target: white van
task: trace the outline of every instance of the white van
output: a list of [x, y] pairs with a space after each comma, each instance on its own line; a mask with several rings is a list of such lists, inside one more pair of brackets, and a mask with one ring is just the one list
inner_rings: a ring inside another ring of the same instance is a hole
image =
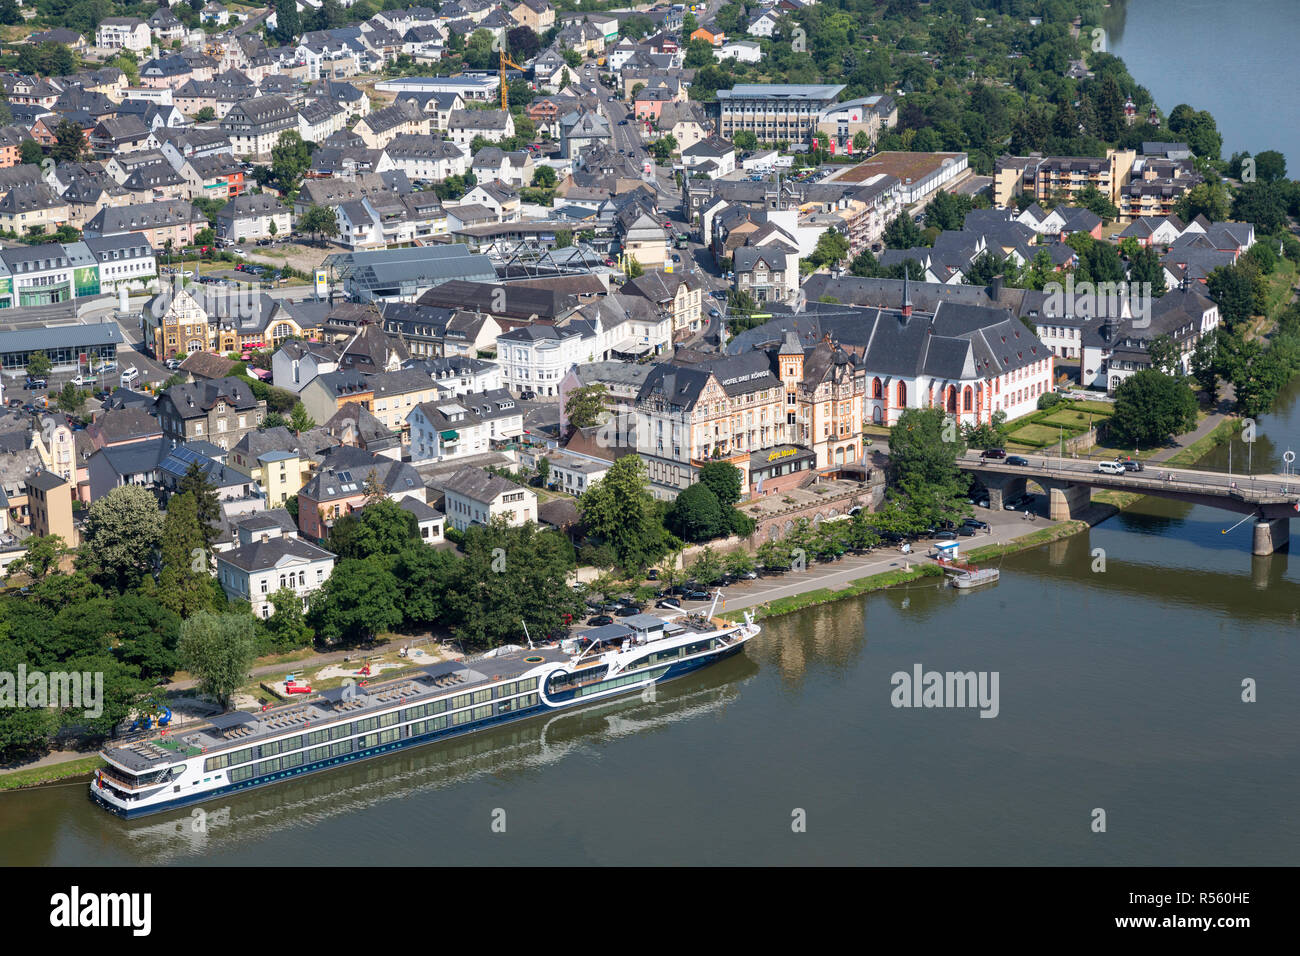
[[124, 388], [130, 388], [137, 382], [140, 376], [137, 367], [130, 367], [122, 372], [120, 376], [120, 385]]
[[1123, 464], [1119, 462], [1109, 461], [1104, 461], [1099, 463], [1096, 469], [1096, 473], [1115, 474], [1124, 474], [1126, 470]]

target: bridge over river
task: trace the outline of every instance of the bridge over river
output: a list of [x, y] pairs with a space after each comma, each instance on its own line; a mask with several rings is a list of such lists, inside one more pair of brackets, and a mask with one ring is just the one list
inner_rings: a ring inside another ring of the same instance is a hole
[[1066, 458], [1047, 455], [1021, 455], [1028, 465], [1008, 464], [1006, 459], [985, 459], [972, 450], [957, 461], [958, 467], [975, 475], [988, 491], [990, 509], [1001, 509], [1007, 499], [1026, 492], [1029, 481], [1039, 485], [1048, 496], [1050, 517], [1056, 521], [1077, 517], [1091, 504], [1091, 489], [1098, 488], [1151, 495], [1224, 509], [1255, 518], [1253, 553], [1263, 555], [1289, 547], [1289, 519], [1300, 515], [1300, 475], [1237, 475], [1191, 469], [1147, 466], [1142, 470], [1114, 474], [1098, 471], [1099, 460]]

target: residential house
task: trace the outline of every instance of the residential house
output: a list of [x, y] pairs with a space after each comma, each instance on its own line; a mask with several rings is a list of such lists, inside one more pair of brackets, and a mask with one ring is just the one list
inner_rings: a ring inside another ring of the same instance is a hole
[[537, 520], [537, 496], [532, 490], [477, 467], [470, 466], [461, 469], [441, 482], [444, 498], [443, 511], [451, 525], [462, 532], [472, 524], [487, 525], [494, 519], [503, 518], [509, 526], [516, 526]]
[[157, 405], [157, 414], [166, 439], [174, 445], [196, 440], [209, 441], [224, 449], [232, 447], [251, 431], [256, 430], [266, 414], [266, 402], [255, 398], [247, 382], [234, 377], [212, 381], [205, 381], [172, 386], [161, 393]]
[[228, 239], [240, 242], [289, 235], [291, 231], [291, 213], [278, 196], [264, 193], [255, 195], [243, 195], [229, 201], [218, 210], [215, 219], [215, 228], [218, 238]]

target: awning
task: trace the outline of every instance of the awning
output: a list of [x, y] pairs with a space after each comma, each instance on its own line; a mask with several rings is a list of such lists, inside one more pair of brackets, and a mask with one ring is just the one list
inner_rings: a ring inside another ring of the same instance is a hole
[[440, 432], [440, 437], [443, 441], [454, 442], [458, 440], [458, 432], [453, 430]]
[[638, 355], [647, 353], [652, 351], [652, 346], [648, 343], [639, 341], [634, 337], [623, 340], [613, 347], [612, 351], [624, 354], [634, 354]]

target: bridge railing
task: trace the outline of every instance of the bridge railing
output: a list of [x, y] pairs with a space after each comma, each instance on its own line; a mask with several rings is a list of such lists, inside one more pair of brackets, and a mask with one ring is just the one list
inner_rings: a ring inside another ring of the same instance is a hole
[[[1188, 490], [1209, 490], [1236, 492], [1244, 499], [1261, 496], [1300, 497], [1300, 476], [1252, 476], [1205, 469], [1189, 470], [1144, 463], [1142, 470], [1118, 474], [1098, 473], [1093, 465], [1101, 461], [1115, 461], [1113, 456], [1090, 458], [1061, 458], [1057, 456], [1022, 454], [1031, 463], [1025, 470], [1028, 476], [1038, 473], [1051, 474], [1084, 476], [1137, 488], [1180, 488]], [[999, 473], [1016, 474], [1020, 467], [1006, 465], [1005, 459], [985, 459], [982, 464], [998, 469]], [[980, 464], [979, 453], [968, 453], [962, 461], [966, 464]]]

